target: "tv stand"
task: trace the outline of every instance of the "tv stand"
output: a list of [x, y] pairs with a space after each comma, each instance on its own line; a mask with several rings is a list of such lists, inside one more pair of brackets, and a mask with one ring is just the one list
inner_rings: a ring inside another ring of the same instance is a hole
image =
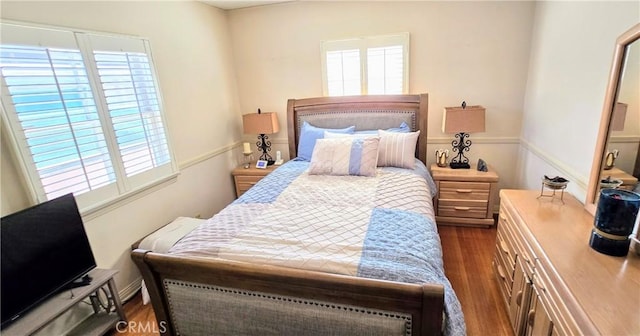
[[[114, 328], [119, 321], [127, 321], [122, 306], [113, 278], [117, 271], [104, 269], [94, 269], [78, 281], [72, 284], [66, 289], [43, 302], [35, 308], [29, 311], [2, 331], [2, 335], [31, 335], [37, 332], [83, 300], [89, 298], [94, 311], [92, 315], [71, 331], [67, 335], [102, 335]], [[104, 291], [107, 296], [109, 311], [105, 311], [100, 304], [99, 294]]]

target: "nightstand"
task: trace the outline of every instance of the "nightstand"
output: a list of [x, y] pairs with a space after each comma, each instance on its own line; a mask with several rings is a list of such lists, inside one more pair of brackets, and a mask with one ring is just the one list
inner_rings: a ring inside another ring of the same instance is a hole
[[232, 173], [234, 180], [236, 192], [236, 196], [239, 197], [259, 181], [278, 167], [274, 165], [268, 166], [264, 169], [260, 169], [255, 167], [256, 163], [252, 162], [249, 168], [245, 168], [241, 165], [234, 169]]
[[434, 200], [434, 207], [437, 224], [490, 227], [494, 224], [493, 213], [494, 203], [497, 196], [497, 184], [499, 177], [493, 168], [488, 165], [488, 172], [477, 171], [476, 165], [472, 165], [470, 169], [452, 169], [448, 167], [439, 167], [435, 164], [431, 164], [431, 173], [439, 190]]
[[611, 168], [613, 169], [607, 170], [603, 170], [601, 174], [601, 178], [604, 179], [609, 176], [613, 179], [620, 179], [623, 183], [617, 188], [627, 190], [633, 190], [638, 182], [637, 178], [620, 169], [616, 167]]

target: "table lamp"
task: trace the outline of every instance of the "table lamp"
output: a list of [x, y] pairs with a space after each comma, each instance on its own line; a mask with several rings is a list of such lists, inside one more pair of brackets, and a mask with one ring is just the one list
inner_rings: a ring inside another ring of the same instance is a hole
[[262, 113], [260, 109], [258, 109], [258, 113], [247, 114], [243, 115], [243, 130], [245, 134], [259, 134], [258, 139], [260, 140], [256, 144], [259, 151], [263, 151], [259, 159], [266, 161], [268, 165], [273, 165], [275, 161], [273, 159], [268, 153], [271, 149], [271, 144], [267, 135], [277, 133], [279, 130], [279, 126], [276, 112], [268, 112]]
[[485, 108], [479, 105], [473, 106], [467, 106], [464, 101], [460, 107], [445, 107], [442, 129], [443, 133], [450, 134], [455, 133], [456, 139], [452, 141], [453, 153], [458, 152], [457, 156], [454, 156], [450, 163], [451, 169], [469, 169], [470, 167], [468, 158], [463, 153], [469, 150], [472, 143], [468, 138], [470, 133], [485, 131]]

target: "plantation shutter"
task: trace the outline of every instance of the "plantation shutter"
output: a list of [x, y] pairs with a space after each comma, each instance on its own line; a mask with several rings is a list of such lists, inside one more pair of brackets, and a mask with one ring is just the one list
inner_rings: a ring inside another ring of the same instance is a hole
[[403, 34], [376, 36], [345, 40], [325, 41], [322, 44], [323, 86], [324, 94], [330, 96], [369, 94], [397, 94], [408, 93], [408, 72], [409, 33], [401, 33]]
[[32, 192], [40, 202], [73, 192], [81, 209], [97, 208], [129, 193], [163, 181], [175, 175], [177, 169], [170, 148], [163, 117], [161, 100], [148, 41], [135, 37], [104, 35], [7, 23], [1, 23], [0, 72], [2, 76], [2, 111], [11, 131], [13, 141], [21, 159], [19, 163], [28, 176]]
[[[10, 114], [10, 127], [19, 129], [22, 136], [16, 137], [21, 158], [26, 162], [35, 191], [42, 201], [72, 192], [79, 194], [112, 184], [116, 180], [86, 69], [72, 33], [48, 29], [15, 26], [2, 24], [3, 35], [0, 58], [0, 70], [4, 79], [3, 102], [10, 101], [14, 104], [3, 104], [4, 109], [15, 112]], [[37, 45], [50, 45], [45, 48]], [[20, 39], [11, 39], [19, 35]]]
[[112, 124], [115, 132], [115, 136], [123, 163], [126, 176], [130, 177], [148, 170], [170, 164], [170, 158], [168, 146], [161, 114], [154, 76], [144, 43], [137, 41], [129, 41], [129, 51], [122, 50], [122, 43], [117, 43], [119, 51], [109, 50], [105, 39], [111, 40], [111, 37], [91, 37], [92, 45], [97, 68]]
[[359, 95], [361, 92], [360, 49], [345, 50], [331, 51], [326, 53], [326, 72], [329, 96]]
[[367, 80], [368, 86], [368, 94], [403, 94], [403, 88], [404, 68], [403, 45], [397, 45], [396, 46], [369, 48], [367, 50], [367, 62], [368, 76]]

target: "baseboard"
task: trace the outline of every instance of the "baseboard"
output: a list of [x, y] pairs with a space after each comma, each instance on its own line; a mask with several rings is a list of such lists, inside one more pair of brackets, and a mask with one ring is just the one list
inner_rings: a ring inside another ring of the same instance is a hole
[[129, 300], [134, 296], [135, 296], [140, 289], [141, 289], [141, 285], [142, 277], [139, 277], [131, 283], [119, 291], [119, 295], [122, 301], [125, 302]]

